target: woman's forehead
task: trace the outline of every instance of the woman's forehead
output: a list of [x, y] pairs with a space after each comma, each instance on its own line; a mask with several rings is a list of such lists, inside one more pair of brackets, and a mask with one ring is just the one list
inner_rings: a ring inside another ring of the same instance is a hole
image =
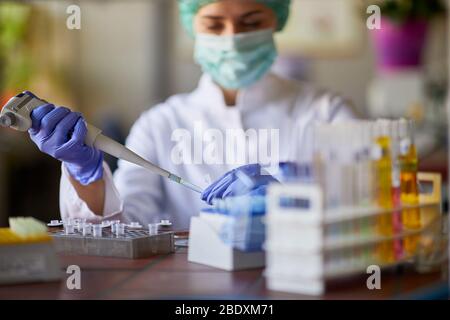
[[260, 13], [266, 13], [271, 11], [271, 9], [265, 5], [254, 0], [222, 0], [204, 6], [199, 10], [198, 14], [199, 16], [220, 17], [231, 17], [229, 16], [238, 17], [236, 16], [243, 17], [248, 16]]

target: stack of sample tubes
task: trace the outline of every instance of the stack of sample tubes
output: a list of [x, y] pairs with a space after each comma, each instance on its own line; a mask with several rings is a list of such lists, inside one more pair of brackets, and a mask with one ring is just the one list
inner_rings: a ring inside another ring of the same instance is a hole
[[272, 186], [268, 193], [267, 232], [267, 269], [268, 287], [277, 290], [307, 293], [322, 293], [324, 289], [323, 279], [329, 276], [338, 276], [362, 270], [373, 264], [384, 266], [395, 264], [413, 257], [416, 252], [419, 240], [417, 233], [422, 227], [418, 185], [418, 158], [414, 140], [414, 123], [405, 119], [394, 120], [382, 119], [375, 121], [360, 121], [331, 124], [319, 124], [314, 130], [314, 156], [311, 164], [312, 182], [308, 184], [301, 182]]
[[[381, 119], [373, 122], [367, 121], [348, 123], [323, 125], [316, 127], [315, 156], [315, 165], [317, 176], [317, 181], [324, 191], [324, 200], [325, 212], [333, 218], [353, 212], [357, 214], [375, 210], [387, 212], [378, 216], [375, 221], [371, 221], [372, 217], [360, 220], [359, 236], [364, 237], [372, 233], [388, 237], [401, 233], [405, 229], [415, 230], [421, 227], [420, 217], [418, 184], [417, 180], [418, 164], [418, 158], [414, 140], [414, 123], [410, 120], [403, 119], [395, 120]], [[385, 244], [378, 252], [380, 260], [393, 262], [414, 253], [417, 245], [415, 237], [411, 237]], [[355, 228], [349, 228], [354, 237]]]

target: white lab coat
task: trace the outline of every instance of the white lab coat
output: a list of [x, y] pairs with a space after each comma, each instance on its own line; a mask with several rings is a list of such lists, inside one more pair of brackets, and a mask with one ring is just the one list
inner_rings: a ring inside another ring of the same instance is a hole
[[[307, 160], [311, 156], [312, 146], [311, 125], [318, 122], [328, 122], [352, 118], [353, 114], [345, 100], [338, 96], [295, 81], [281, 78], [270, 73], [252, 87], [240, 91], [235, 108], [226, 106], [221, 92], [208, 75], [203, 75], [197, 89], [189, 94], [175, 95], [163, 103], [143, 113], [132, 128], [126, 142], [129, 148], [145, 158], [167, 170], [174, 173], [203, 188], [230, 170], [243, 164], [241, 163], [207, 164], [202, 157], [202, 144], [194, 144], [201, 141], [202, 136], [193, 137], [200, 124], [204, 129], [213, 128], [225, 133], [227, 129], [279, 129], [279, 161]], [[162, 218], [171, 219], [176, 229], [185, 229], [189, 227], [190, 217], [197, 214], [207, 205], [201, 201], [199, 194], [132, 164], [119, 160], [119, 167], [113, 176], [105, 163], [104, 177], [106, 186], [106, 196], [103, 216], [96, 216], [78, 196], [68, 179], [68, 173], [63, 165], [60, 189], [60, 206], [62, 218], [73, 217], [85, 218], [92, 221], [98, 221], [104, 219], [120, 219], [126, 222], [137, 221], [146, 224]], [[173, 157], [177, 145], [191, 146], [194, 163], [186, 163], [178, 164]], [[182, 145], [176, 137], [179, 132], [192, 134], [192, 140], [184, 140]], [[249, 153], [254, 152], [255, 146], [246, 145]]]

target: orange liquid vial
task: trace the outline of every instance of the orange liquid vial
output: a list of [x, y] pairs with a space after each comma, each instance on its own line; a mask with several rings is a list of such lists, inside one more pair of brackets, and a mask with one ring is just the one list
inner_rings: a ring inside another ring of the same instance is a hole
[[[389, 211], [383, 214], [382, 214], [377, 217], [377, 232], [382, 236], [388, 237], [393, 235], [393, 219], [392, 212], [393, 206], [392, 183], [392, 163], [390, 147], [390, 138], [387, 136], [381, 136], [376, 141], [377, 145], [380, 149], [380, 157], [375, 161], [376, 177], [376, 195], [377, 203], [380, 208]], [[377, 254], [381, 262], [389, 263], [395, 261], [395, 254], [392, 241], [384, 241], [377, 246]]]
[[[401, 171], [400, 177], [401, 183], [401, 197], [402, 205], [407, 207], [410, 206], [416, 206], [416, 207], [403, 209], [402, 214], [403, 226], [408, 230], [416, 230], [421, 228], [421, 221], [420, 208], [417, 207], [419, 204], [419, 194], [417, 177], [418, 165], [418, 159], [416, 149], [414, 145], [410, 144], [400, 157]], [[405, 238], [404, 244], [406, 252], [411, 255], [415, 253], [417, 246], [418, 236], [411, 236]]]

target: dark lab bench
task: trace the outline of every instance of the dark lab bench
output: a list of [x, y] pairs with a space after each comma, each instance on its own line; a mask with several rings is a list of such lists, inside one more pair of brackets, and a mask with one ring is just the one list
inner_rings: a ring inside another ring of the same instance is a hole
[[[0, 286], [0, 299], [161, 299], [198, 299], [319, 299], [318, 297], [273, 292], [266, 289], [263, 269], [228, 272], [197, 264], [188, 262], [186, 248], [180, 248], [173, 254], [161, 255], [146, 259], [134, 260], [88, 256], [74, 256], [60, 255], [61, 263], [64, 273], [68, 265], [78, 265], [81, 269], [81, 290], [67, 290], [65, 277], [59, 282]], [[443, 271], [421, 274], [407, 268], [382, 271], [381, 290], [368, 290], [366, 286], [367, 275], [350, 278], [331, 284], [327, 294], [320, 299], [405, 299], [441, 298], [448, 288], [448, 282], [442, 278]]]

